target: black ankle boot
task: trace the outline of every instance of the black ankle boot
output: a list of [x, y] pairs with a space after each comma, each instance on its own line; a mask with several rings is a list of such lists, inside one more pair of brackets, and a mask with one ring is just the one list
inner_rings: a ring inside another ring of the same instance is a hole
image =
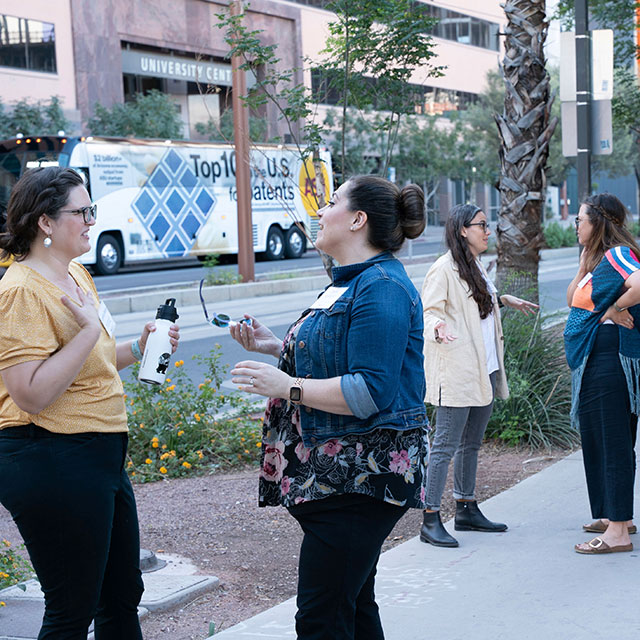
[[446, 547], [458, 547], [459, 542], [447, 532], [441, 521], [439, 511], [427, 512], [423, 512], [423, 522], [420, 533], [420, 540], [427, 543], [437, 546]]
[[507, 530], [507, 525], [502, 523], [492, 522], [483, 515], [477, 505], [477, 501], [456, 501], [456, 511], [454, 529], [460, 531], [502, 532]]

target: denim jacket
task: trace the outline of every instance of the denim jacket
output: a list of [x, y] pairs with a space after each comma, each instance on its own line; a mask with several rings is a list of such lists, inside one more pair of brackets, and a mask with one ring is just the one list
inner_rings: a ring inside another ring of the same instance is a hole
[[363, 262], [333, 269], [333, 287], [349, 287], [328, 309], [312, 309], [299, 329], [295, 346], [296, 376], [323, 379], [341, 376], [341, 389], [347, 404], [354, 415], [338, 415], [303, 406], [300, 413], [303, 442], [307, 448], [349, 434], [362, 434], [381, 427], [403, 431], [428, 425], [424, 404], [425, 384], [423, 357], [423, 319], [421, 298], [401, 264], [391, 253], [385, 252]]

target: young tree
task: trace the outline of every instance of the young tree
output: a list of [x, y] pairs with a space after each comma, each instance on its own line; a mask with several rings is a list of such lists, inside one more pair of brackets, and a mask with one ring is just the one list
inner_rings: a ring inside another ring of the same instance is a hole
[[384, 113], [384, 117], [378, 120], [377, 129], [385, 134], [381, 151], [381, 174], [386, 174], [402, 115], [414, 113], [415, 103], [421, 103], [423, 96], [418, 87], [409, 83], [417, 68], [421, 70], [421, 78], [442, 76], [442, 67], [434, 66], [431, 61], [435, 57], [433, 37], [429, 34], [436, 22], [423, 5], [409, 0], [334, 0], [325, 7], [334, 12], [337, 19], [329, 23], [330, 36], [322, 53], [324, 57], [315, 69], [323, 78], [327, 88], [339, 92], [342, 109], [342, 125], [341, 174], [345, 176], [347, 110], [352, 106], [359, 110], [374, 108]]
[[505, 54], [501, 68], [506, 89], [503, 114], [496, 115], [501, 144], [499, 153], [501, 166], [499, 185], [501, 200], [498, 230], [498, 262], [497, 277], [499, 289], [508, 279], [512, 288], [538, 300], [538, 273], [539, 251], [543, 241], [542, 226], [546, 180], [544, 171], [549, 151], [549, 144], [558, 120], [550, 114], [554, 97], [550, 94], [550, 79], [545, 67], [544, 45], [548, 27], [545, 12], [545, 0], [507, 0], [504, 6], [507, 19], [505, 49]]
[[137, 93], [132, 102], [114, 104], [110, 109], [98, 103], [95, 105], [94, 114], [88, 121], [88, 125], [93, 135], [128, 137], [179, 139], [183, 138], [183, 123], [178, 113], [176, 106], [167, 95], [155, 89], [146, 94]]

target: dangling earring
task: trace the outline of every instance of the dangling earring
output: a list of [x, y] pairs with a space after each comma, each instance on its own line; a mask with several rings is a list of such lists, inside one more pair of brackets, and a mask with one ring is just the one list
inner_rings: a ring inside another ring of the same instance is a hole
[[48, 249], [51, 245], [52, 244], [52, 240], [50, 236], [48, 234], [43, 241], [44, 247]]

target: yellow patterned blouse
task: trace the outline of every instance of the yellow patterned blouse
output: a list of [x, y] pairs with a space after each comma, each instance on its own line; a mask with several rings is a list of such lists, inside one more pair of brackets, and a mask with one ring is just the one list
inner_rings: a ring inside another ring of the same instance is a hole
[[[122, 383], [116, 367], [116, 342], [102, 326], [101, 334], [78, 375], [67, 390], [53, 403], [37, 415], [25, 413], [12, 401], [0, 376], [0, 429], [32, 423], [55, 433], [110, 432], [127, 432], [127, 422]], [[9, 367], [26, 361], [45, 360], [66, 345], [78, 332], [79, 328], [73, 316], [60, 300], [65, 293], [29, 266], [14, 262], [0, 281], [0, 372]], [[85, 292], [91, 291], [97, 301], [98, 297], [93, 280], [84, 267], [72, 261], [69, 268], [70, 275]]]

